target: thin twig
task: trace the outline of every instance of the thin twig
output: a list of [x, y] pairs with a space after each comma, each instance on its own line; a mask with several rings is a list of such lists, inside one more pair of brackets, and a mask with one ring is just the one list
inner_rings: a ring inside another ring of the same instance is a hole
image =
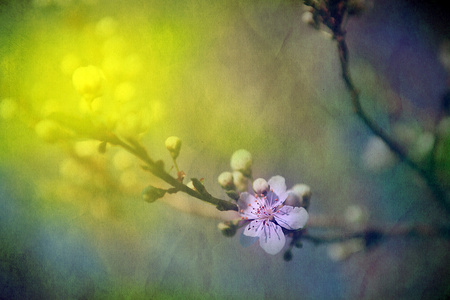
[[185, 193], [191, 196], [199, 199], [209, 203], [215, 205], [218, 210], [224, 211], [231, 210], [238, 211], [237, 205], [231, 202], [214, 197], [210, 195], [208, 196], [188, 187], [166, 172], [164, 170], [162, 166], [152, 160], [144, 148], [134, 141], [131, 145], [123, 141], [114, 135], [110, 135], [107, 141], [112, 144], [120, 146], [143, 161], [146, 165], [146, 170], [147, 170], [167, 183], [172, 186], [177, 190]]
[[450, 214], [450, 205], [448, 201], [446, 191], [439, 183], [434, 172], [434, 168], [426, 169], [421, 166], [411, 159], [401, 145], [384, 131], [363, 109], [360, 100], [359, 92], [352, 80], [349, 68], [349, 53], [345, 38], [344, 20], [346, 19], [347, 15], [346, 9], [347, 1], [337, 1], [327, 2], [306, 0], [305, 4], [311, 6], [316, 14], [320, 16], [322, 22], [333, 32], [333, 36], [337, 43], [338, 51], [341, 67], [343, 80], [348, 91], [349, 91], [354, 112], [372, 132], [375, 135], [382, 139], [392, 152], [402, 161], [415, 171], [423, 178], [433, 195], [437, 203], [444, 209], [447, 214]]

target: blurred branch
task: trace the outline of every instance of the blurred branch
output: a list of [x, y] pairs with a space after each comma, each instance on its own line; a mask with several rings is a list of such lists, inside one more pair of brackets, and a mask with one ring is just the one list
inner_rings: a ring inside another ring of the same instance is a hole
[[348, 1], [344, 0], [331, 0], [327, 1], [305, 1], [305, 4], [313, 8], [313, 14], [316, 20], [319, 20], [331, 30], [334, 38], [337, 42], [338, 50], [342, 73], [342, 77], [346, 87], [350, 94], [354, 112], [372, 132], [375, 135], [382, 139], [393, 153], [402, 161], [418, 173], [424, 180], [431, 191], [437, 203], [444, 209], [447, 214], [450, 214], [450, 206], [448, 202], [446, 192], [437, 179], [434, 172], [434, 168], [430, 169], [425, 169], [410, 158], [399, 143], [385, 132], [362, 108], [359, 93], [352, 80], [349, 68], [349, 54], [347, 44], [345, 38], [345, 31], [344, 27], [345, 21], [348, 15]]
[[336, 217], [324, 216], [311, 216], [308, 225], [308, 229], [313, 229], [329, 231], [333, 231], [336, 233], [320, 234], [314, 234], [307, 231], [301, 234], [302, 238], [310, 241], [316, 244], [320, 244], [341, 242], [352, 239], [361, 238], [366, 241], [366, 245], [371, 245], [376, 241], [383, 239], [381, 238], [404, 237], [434, 238], [438, 237], [446, 239], [450, 239], [450, 226], [433, 225], [429, 224], [388, 223], [370, 224], [355, 226], [344, 220]]
[[[356, 226], [348, 223], [345, 220], [328, 216], [311, 216], [306, 229], [289, 233], [292, 239], [287, 249], [284, 254], [284, 258], [287, 262], [293, 258], [292, 250], [294, 247], [298, 248], [302, 248], [302, 241], [311, 241], [315, 246], [336, 244], [341, 246], [336, 258], [340, 260], [354, 253], [372, 248], [389, 238], [418, 238], [422, 239], [437, 238], [450, 241], [450, 226], [425, 224], [409, 224], [405, 223], [389, 224], [369, 224]], [[321, 231], [325, 231], [325, 233], [315, 233], [316, 230]]]

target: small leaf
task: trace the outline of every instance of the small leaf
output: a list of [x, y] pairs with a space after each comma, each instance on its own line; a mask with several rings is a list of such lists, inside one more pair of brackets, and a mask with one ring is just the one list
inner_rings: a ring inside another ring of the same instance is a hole
[[206, 196], [211, 197], [211, 195], [207, 192], [205, 187], [204, 186], [201, 182], [201, 181], [196, 178], [191, 178], [192, 182], [196, 190], [201, 194]]
[[228, 196], [229, 197], [232, 199], [236, 201], [238, 201], [240, 196], [239, 193], [233, 190], [228, 190], [230, 191], [226, 191], [226, 193]]
[[105, 141], [104, 141], [100, 143], [98, 147], [98, 149], [99, 153], [104, 154], [106, 151], [107, 142]]

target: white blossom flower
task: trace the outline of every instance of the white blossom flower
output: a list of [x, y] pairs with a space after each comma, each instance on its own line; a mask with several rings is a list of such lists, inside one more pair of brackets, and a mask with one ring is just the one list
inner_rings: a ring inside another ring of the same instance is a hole
[[284, 178], [280, 176], [274, 176], [268, 182], [270, 189], [266, 194], [250, 194], [246, 192], [242, 193], [238, 202], [240, 214], [243, 220], [248, 220], [249, 223], [244, 230], [243, 235], [251, 237], [259, 237], [260, 245], [267, 253], [274, 255], [281, 251], [286, 242], [282, 227], [288, 230], [296, 230], [304, 227], [308, 219], [308, 212], [302, 207], [294, 207], [283, 204], [288, 195]]

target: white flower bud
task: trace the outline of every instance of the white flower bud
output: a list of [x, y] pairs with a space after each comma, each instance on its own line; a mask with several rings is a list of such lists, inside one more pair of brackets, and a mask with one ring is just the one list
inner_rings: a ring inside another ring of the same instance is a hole
[[90, 65], [86, 67], [81, 67], [75, 70], [72, 77], [73, 84], [75, 88], [86, 100], [91, 101], [95, 98], [101, 96], [103, 91], [105, 79], [103, 72], [97, 67]]
[[218, 228], [225, 236], [230, 237], [234, 236], [237, 230], [237, 225], [232, 222], [219, 222], [217, 226]]
[[370, 138], [366, 145], [364, 152], [362, 155], [362, 159], [365, 166], [369, 169], [373, 171], [380, 171], [387, 168], [391, 167], [396, 161], [396, 157], [395, 156], [386, 144], [381, 138], [375, 136]]
[[114, 18], [110, 17], [105, 17], [96, 23], [96, 32], [99, 36], [104, 37], [109, 37], [113, 35], [116, 32], [118, 25], [117, 21]]
[[197, 191], [195, 187], [194, 186], [192, 181], [190, 181], [185, 185], [188, 187], [193, 190]]
[[52, 120], [43, 119], [35, 125], [35, 131], [38, 136], [42, 139], [47, 142], [52, 143], [65, 138], [71, 137], [71, 133], [69, 131], [62, 127], [56, 122]]
[[311, 190], [309, 186], [305, 184], [295, 184], [297, 185], [293, 186], [291, 190], [289, 190], [289, 194], [285, 202], [286, 205], [288, 205], [296, 207], [301, 207], [308, 208], [308, 207], [310, 203], [311, 194], [312, 196]]
[[344, 260], [348, 258], [353, 254], [363, 250], [364, 248], [364, 244], [362, 240], [350, 240], [345, 242], [341, 243], [332, 244], [328, 246], [328, 255], [332, 260], [336, 261], [340, 261]]
[[349, 205], [345, 211], [344, 215], [345, 219], [349, 225], [350, 225], [357, 228], [366, 224], [369, 218], [369, 216], [366, 210], [362, 207], [358, 205]]
[[224, 172], [220, 174], [218, 178], [218, 181], [222, 188], [226, 190], [231, 190], [235, 188], [233, 181], [233, 174], [230, 172]]
[[175, 159], [178, 157], [181, 147], [181, 141], [178, 137], [174, 136], [170, 136], [172, 137], [167, 138], [165, 142], [165, 146], [170, 153], [173, 159]]
[[233, 174], [233, 182], [237, 189], [237, 190], [242, 192], [247, 191], [248, 184], [248, 180], [242, 173], [238, 171], [234, 171]]
[[234, 152], [231, 158], [230, 164], [233, 171], [239, 171], [244, 175], [248, 177], [250, 177], [251, 173], [252, 162], [252, 158], [251, 154], [247, 150], [241, 149]]
[[315, 23], [314, 21], [312, 12], [308, 11], [307, 11], [302, 14], [301, 19], [305, 24], [311, 25], [315, 25]]
[[0, 100], [0, 117], [1, 117], [6, 120], [12, 119], [17, 113], [18, 111], [18, 105], [16, 101], [10, 98], [6, 98], [2, 100]]
[[257, 178], [253, 183], [253, 190], [254, 190], [256, 194], [260, 195], [261, 194], [266, 194], [269, 188], [269, 186], [266, 180], [262, 178]]
[[429, 132], [423, 132], [423, 133], [419, 135], [413, 148], [411, 152], [411, 156], [418, 160], [424, 159], [427, 155], [427, 154], [431, 152], [435, 141], [435, 138], [433, 134]]

